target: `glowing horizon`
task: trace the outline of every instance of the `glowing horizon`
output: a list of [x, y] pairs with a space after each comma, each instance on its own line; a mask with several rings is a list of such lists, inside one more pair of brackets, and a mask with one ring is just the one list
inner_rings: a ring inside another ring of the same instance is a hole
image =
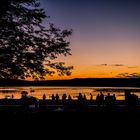
[[114, 64], [110, 65], [104, 64], [99, 64], [101, 65], [97, 65], [91, 66], [92, 65], [84, 66], [77, 66], [73, 72], [71, 76], [63, 76], [61, 77], [56, 74], [53, 77], [47, 76], [46, 77], [47, 80], [51, 80], [56, 79], [56, 80], [61, 79], [65, 79], [82, 78], [136, 78], [140, 77], [140, 72], [136, 72], [139, 71], [140, 71], [140, 66], [125, 66], [121, 64]]
[[73, 65], [74, 69], [71, 76], [59, 77], [55, 75], [52, 77], [47, 76], [46, 79], [60, 79], [83, 78], [98, 78], [133, 77], [140, 77], [140, 54], [139, 56], [140, 50], [140, 25], [140, 2], [136, 0], [130, 0], [126, 2], [125, 0], [105, 0], [86, 0], [88, 1], [80, 0], [73, 0], [69, 1], [61, 0], [47, 0], [49, 1], [42, 0], [43, 7], [51, 17], [49, 22], [53, 22], [57, 26], [63, 29], [73, 29], [73, 33], [70, 39], [70, 45], [72, 56], [65, 57], [61, 57], [57, 60], [66, 62], [66, 65]]

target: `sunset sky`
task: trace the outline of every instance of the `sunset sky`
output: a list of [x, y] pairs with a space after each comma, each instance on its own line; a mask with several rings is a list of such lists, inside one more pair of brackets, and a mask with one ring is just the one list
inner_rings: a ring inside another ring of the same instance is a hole
[[50, 20], [46, 20], [46, 23], [51, 22], [61, 29], [72, 29], [74, 34], [69, 38], [71, 43], [70, 45], [72, 56], [64, 57], [59, 58], [59, 60], [66, 62], [67, 65], [73, 65], [74, 69], [72, 75], [68, 77], [56, 77], [58, 76], [50, 77], [46, 77], [49, 79], [61, 79], [82, 78], [86, 78], [117, 77], [140, 77], [140, 0], [41, 0], [41, 4], [47, 13], [50, 16]]

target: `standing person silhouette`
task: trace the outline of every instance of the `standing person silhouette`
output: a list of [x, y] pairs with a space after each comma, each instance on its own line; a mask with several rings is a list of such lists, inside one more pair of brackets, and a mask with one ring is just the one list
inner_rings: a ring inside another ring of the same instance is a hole
[[90, 101], [92, 101], [93, 100], [93, 96], [90, 92]]
[[44, 93], [42, 97], [44, 101], [45, 99], [46, 101], [46, 95]]
[[59, 101], [59, 95], [57, 93], [55, 99], [56, 97], [56, 103], [60, 102]]

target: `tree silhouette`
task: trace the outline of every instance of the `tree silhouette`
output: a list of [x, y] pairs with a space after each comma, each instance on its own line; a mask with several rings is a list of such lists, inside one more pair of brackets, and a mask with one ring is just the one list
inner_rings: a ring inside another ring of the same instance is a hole
[[45, 77], [45, 75], [53, 75], [57, 71], [61, 75], [70, 75], [73, 68], [72, 66], [65, 66], [65, 63], [61, 62], [55, 62], [56, 58], [60, 55], [65, 55], [63, 56], [71, 55], [69, 45], [69, 41], [67, 41], [67, 37], [72, 34], [71, 30], [61, 30], [57, 28], [52, 24], [49, 24], [48, 27], [43, 26], [44, 19], [49, 18], [44, 11], [40, 6], [39, 0], [1, 0], [0, 3], [0, 78], [13, 79], [24, 79], [28, 77], [32, 77], [34, 79], [41, 79]]

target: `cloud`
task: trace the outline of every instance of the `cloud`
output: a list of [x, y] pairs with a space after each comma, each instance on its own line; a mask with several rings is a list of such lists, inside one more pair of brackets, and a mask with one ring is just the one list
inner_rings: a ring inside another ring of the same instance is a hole
[[130, 69], [137, 68], [137, 66], [130, 66], [132, 67], [127, 67]]
[[114, 66], [118, 67], [125, 66], [122, 64], [113, 64], [110, 66]]
[[100, 64], [96, 66], [110, 66], [121, 67], [125, 65], [122, 64]]
[[100, 66], [108, 66], [108, 64], [100, 64]]
[[140, 73], [121, 73], [116, 76], [116, 77], [121, 78], [140, 78]]

